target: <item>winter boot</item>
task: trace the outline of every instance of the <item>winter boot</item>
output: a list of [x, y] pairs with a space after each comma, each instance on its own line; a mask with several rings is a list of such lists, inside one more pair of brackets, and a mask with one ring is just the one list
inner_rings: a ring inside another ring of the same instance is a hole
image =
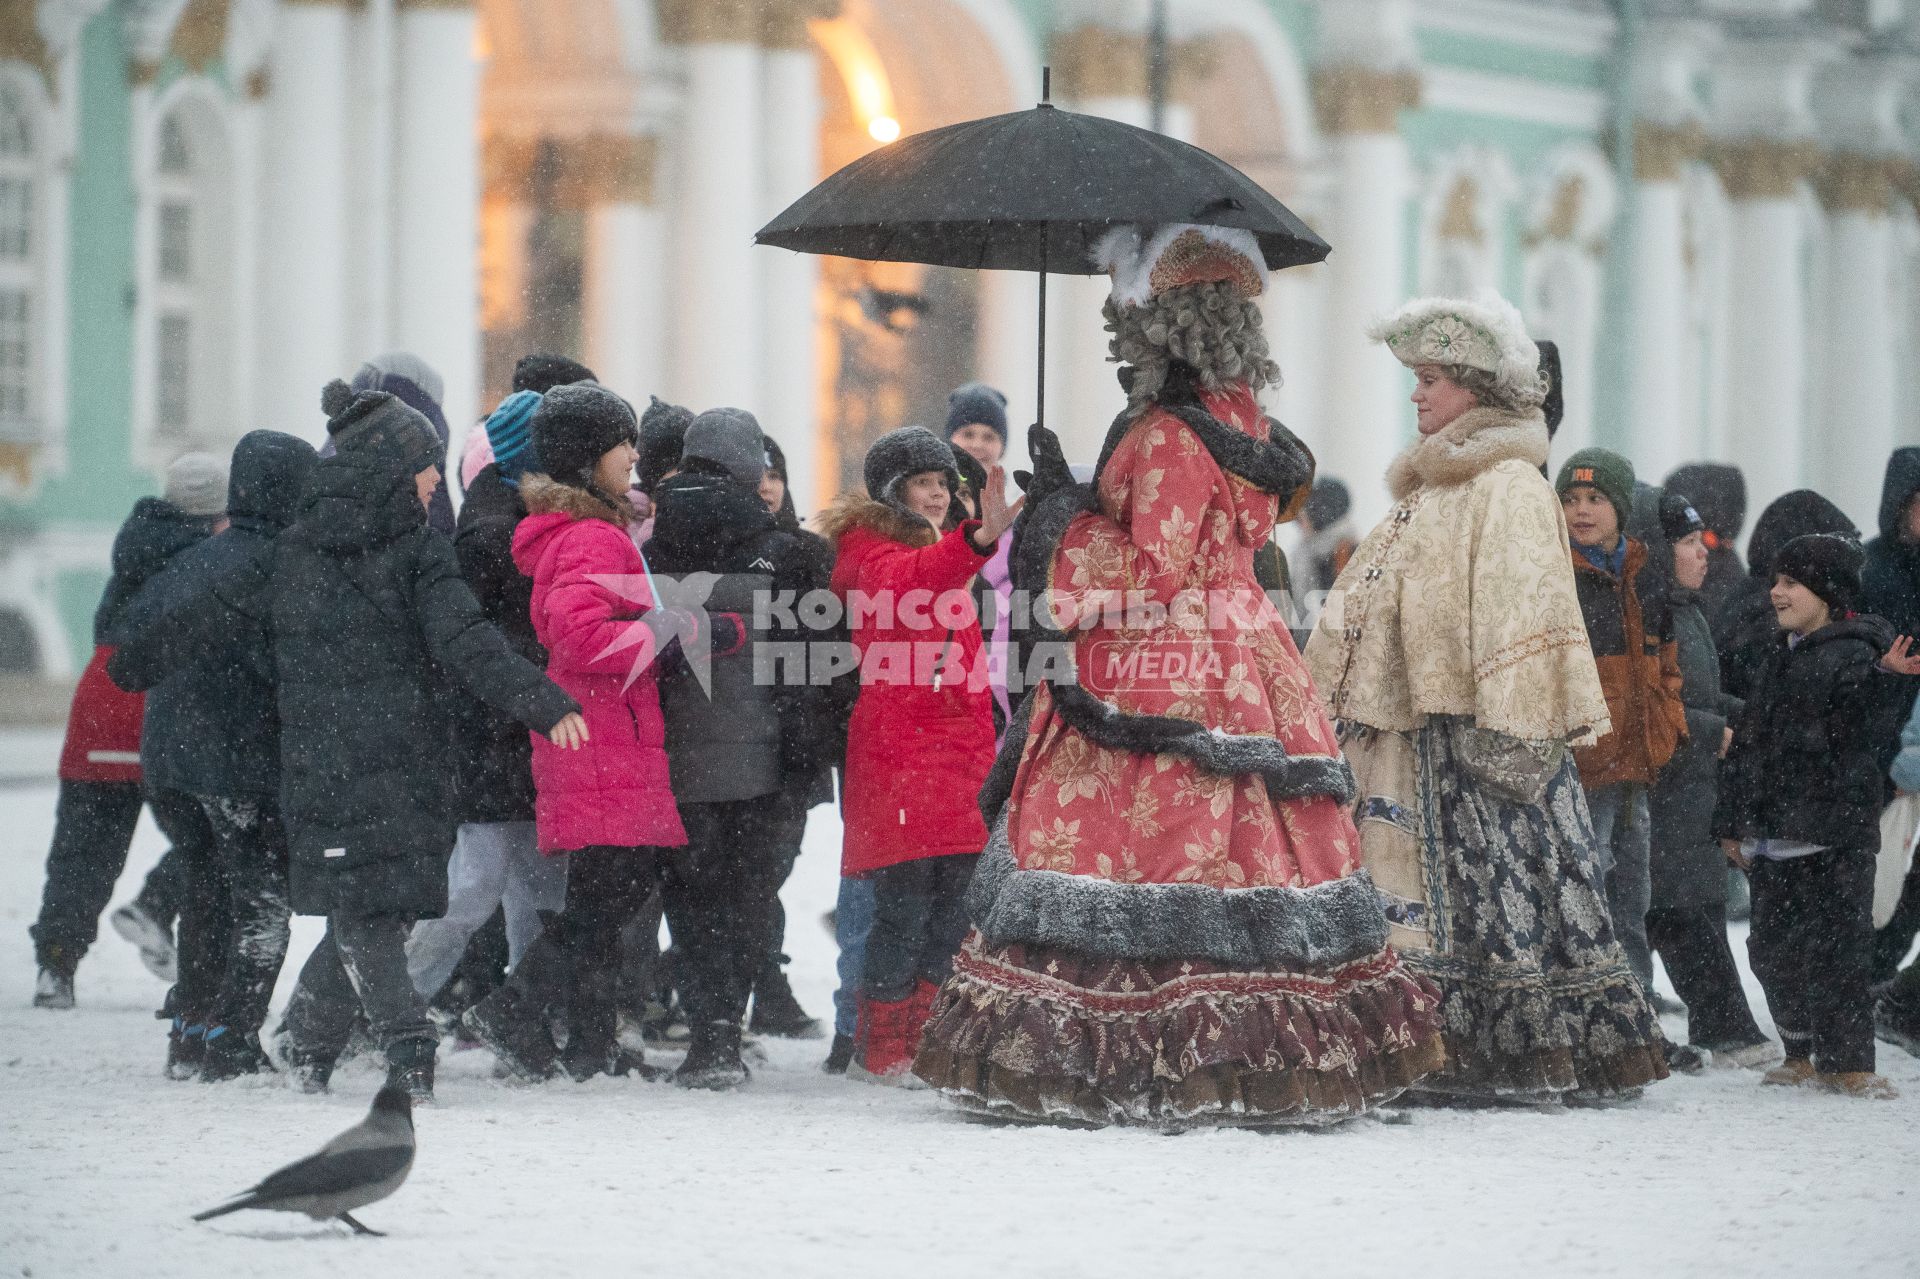
[[1770, 1068], [1783, 1060], [1782, 1050], [1770, 1041], [1763, 1039], [1749, 1044], [1725, 1043], [1712, 1043], [1695, 1045], [1711, 1053], [1711, 1064], [1717, 1068], [1733, 1068], [1756, 1069]]
[[466, 1012], [462, 1019], [462, 1026], [491, 1050], [513, 1078], [530, 1083], [542, 1082], [551, 1077], [555, 1069], [558, 1054], [541, 1010], [532, 1008], [513, 985], [500, 988]]
[[849, 1077], [879, 1084], [912, 1088], [924, 1086], [910, 1073], [917, 1043], [918, 1023], [915, 1019], [915, 994], [893, 1001], [873, 1000], [863, 992], [859, 997], [854, 1056], [847, 1073]]
[[1885, 996], [1876, 1003], [1874, 1011], [1874, 1022], [1876, 1037], [1901, 1048], [1913, 1055], [1920, 1056], [1920, 1014], [1906, 1004]]
[[846, 1075], [854, 1053], [855, 1041], [853, 1037], [836, 1033], [833, 1038], [829, 1053], [822, 1066], [823, 1072], [832, 1075]]
[[171, 982], [177, 980], [177, 953], [172, 931], [152, 915], [144, 904], [138, 899], [111, 912], [109, 921], [114, 930], [125, 940], [138, 948], [141, 960], [150, 973], [164, 981]]
[[1812, 1062], [1804, 1058], [1787, 1057], [1781, 1064], [1766, 1072], [1761, 1081], [1763, 1085], [1772, 1086], [1796, 1087], [1807, 1085], [1815, 1079], [1816, 1072]]
[[1825, 1090], [1859, 1098], [1881, 1100], [1896, 1100], [1900, 1094], [1891, 1082], [1884, 1077], [1872, 1071], [1852, 1071], [1854, 1072], [1822, 1073], [1815, 1076], [1815, 1085]]
[[1703, 1073], [1706, 1067], [1706, 1056], [1699, 1048], [1666, 1040], [1663, 1050], [1666, 1064], [1671, 1073], [1698, 1074]]
[[741, 1058], [742, 1031], [737, 1023], [722, 1021], [696, 1022], [691, 1028], [692, 1037], [687, 1056], [673, 1076], [674, 1083], [683, 1088], [723, 1091], [737, 1087], [749, 1081], [750, 1073]]
[[203, 1082], [219, 1082], [238, 1077], [273, 1072], [272, 1063], [253, 1037], [227, 1026], [209, 1026], [205, 1034], [203, 1060], [198, 1077]]
[[825, 1034], [821, 1023], [807, 1014], [797, 1002], [781, 964], [785, 956], [775, 956], [764, 965], [754, 982], [750, 1029], [754, 1034], [793, 1039], [819, 1039]]
[[39, 971], [32, 1003], [32, 1007], [56, 1010], [70, 1010], [76, 1007], [73, 974], [43, 966]]
[[433, 1038], [420, 1037], [401, 1040], [389, 1046], [386, 1054], [388, 1062], [387, 1085], [405, 1088], [415, 1106], [434, 1102], [434, 1080], [437, 1043]]
[[182, 1081], [195, 1078], [202, 1068], [205, 1054], [205, 1026], [197, 1023], [189, 1024], [185, 1018], [177, 1016], [171, 1019], [168, 1040], [168, 1048], [164, 1072], [168, 1079]]

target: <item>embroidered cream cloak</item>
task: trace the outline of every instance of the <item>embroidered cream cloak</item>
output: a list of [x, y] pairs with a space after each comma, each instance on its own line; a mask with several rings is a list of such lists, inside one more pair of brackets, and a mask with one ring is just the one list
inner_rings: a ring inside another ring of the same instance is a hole
[[1557, 496], [1538, 469], [1548, 456], [1548, 434], [1539, 412], [1523, 415], [1483, 407], [1470, 410], [1438, 433], [1415, 441], [1394, 460], [1386, 478], [1397, 505], [1363, 541], [1337, 580], [1305, 653], [1313, 678], [1333, 717], [1396, 732], [1411, 732], [1432, 715], [1471, 716], [1480, 727], [1528, 740], [1588, 743], [1611, 727], [1575, 588], [1568, 534]]

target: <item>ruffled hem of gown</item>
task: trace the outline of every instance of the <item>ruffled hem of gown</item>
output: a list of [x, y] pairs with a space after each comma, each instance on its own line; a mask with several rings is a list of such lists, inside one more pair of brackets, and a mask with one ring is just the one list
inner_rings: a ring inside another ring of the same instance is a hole
[[1203, 962], [1092, 959], [1054, 948], [988, 945], [970, 936], [935, 1004], [913, 1069], [917, 1075], [970, 1112], [1011, 1120], [1084, 1126], [1137, 1125], [1173, 1131], [1206, 1126], [1258, 1127], [1327, 1124], [1352, 1119], [1390, 1100], [1444, 1062], [1437, 991], [1406, 970], [1391, 949], [1322, 972], [1234, 970]]

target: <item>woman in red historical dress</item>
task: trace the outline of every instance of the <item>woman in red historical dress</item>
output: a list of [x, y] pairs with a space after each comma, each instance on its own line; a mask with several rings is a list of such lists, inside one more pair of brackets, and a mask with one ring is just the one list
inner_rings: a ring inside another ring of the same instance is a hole
[[1115, 277], [1106, 315], [1130, 401], [1110, 432], [1092, 487], [1071, 484], [1051, 435], [1035, 430], [1036, 478], [1013, 557], [1016, 586], [1045, 596], [1031, 668], [1052, 668], [1018, 713], [983, 802], [993, 832], [969, 898], [976, 926], [935, 1004], [914, 1069], [959, 1104], [999, 1116], [1089, 1124], [1128, 1122], [1168, 1128], [1325, 1122], [1361, 1114], [1442, 1063], [1433, 988], [1405, 972], [1392, 949], [1349, 810], [1354, 782], [1288, 630], [1253, 578], [1253, 555], [1311, 486], [1312, 455], [1259, 408], [1256, 391], [1277, 380], [1253, 301], [1266, 282], [1257, 245], [1245, 231], [1171, 226], [1116, 231], [1100, 245], [1099, 263]]

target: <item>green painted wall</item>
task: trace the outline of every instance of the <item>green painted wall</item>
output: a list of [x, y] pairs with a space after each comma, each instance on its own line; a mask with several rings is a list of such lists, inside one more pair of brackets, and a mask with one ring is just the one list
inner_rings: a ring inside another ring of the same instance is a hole
[[1605, 59], [1511, 44], [1450, 31], [1418, 29], [1414, 39], [1421, 63], [1447, 66], [1463, 70], [1542, 81], [1566, 86], [1598, 89], [1605, 86], [1606, 66]]

